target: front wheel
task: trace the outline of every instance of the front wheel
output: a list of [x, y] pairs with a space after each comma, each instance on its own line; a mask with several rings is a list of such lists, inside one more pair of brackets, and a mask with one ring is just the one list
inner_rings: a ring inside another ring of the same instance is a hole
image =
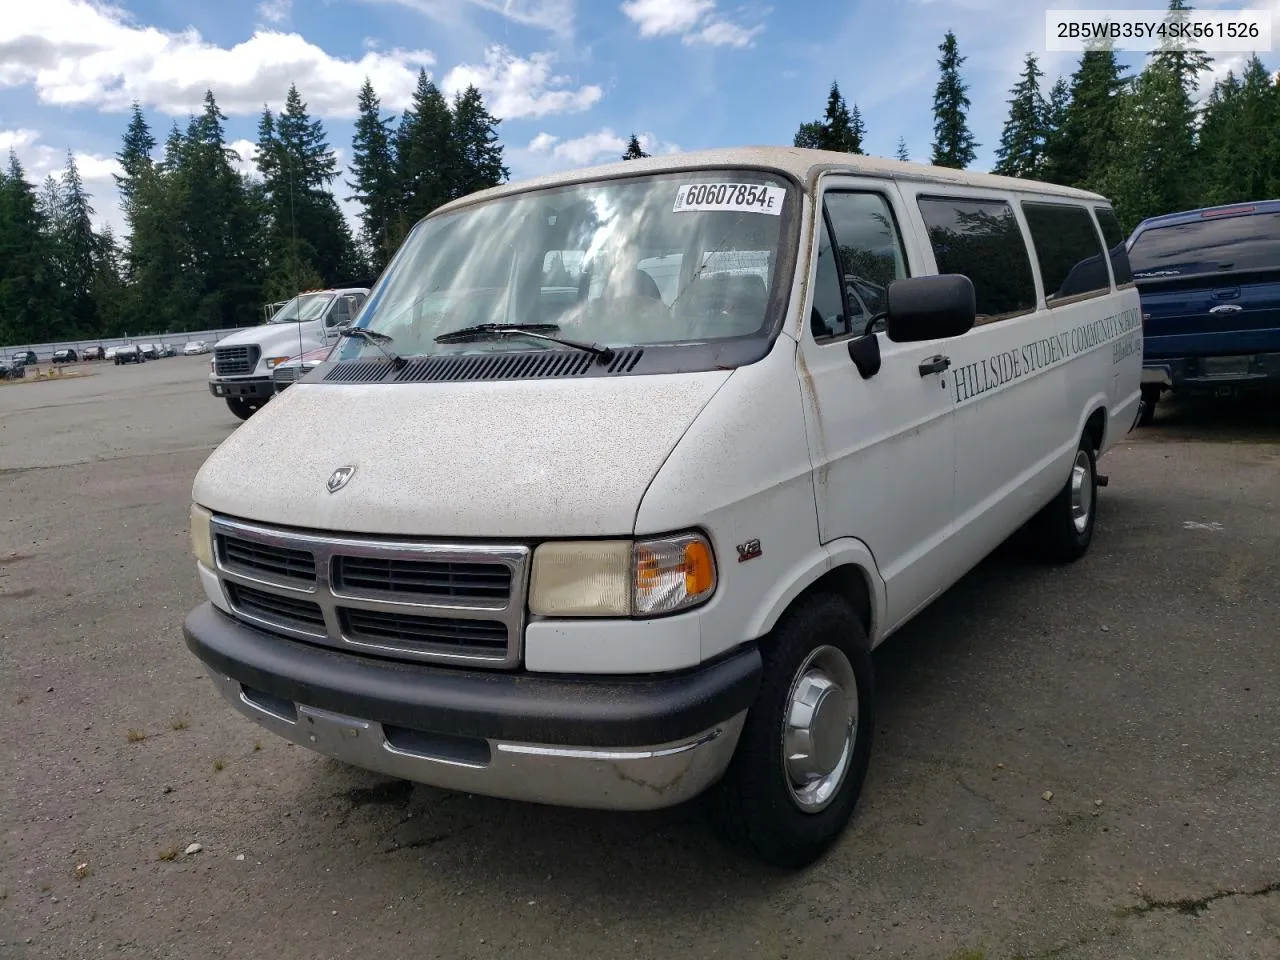
[[839, 595], [816, 594], [786, 613], [766, 642], [761, 687], [745, 721], [736, 752], [723, 779], [712, 789], [710, 807], [717, 829], [731, 842], [771, 865], [793, 870], [813, 863], [835, 843], [854, 812], [868, 769], [874, 725], [874, 682], [868, 639], [855, 609]]
[[226, 402], [229, 409], [241, 420], [247, 420], [256, 412], [261, 408], [261, 403], [254, 401], [250, 401], [234, 397], [227, 397]]

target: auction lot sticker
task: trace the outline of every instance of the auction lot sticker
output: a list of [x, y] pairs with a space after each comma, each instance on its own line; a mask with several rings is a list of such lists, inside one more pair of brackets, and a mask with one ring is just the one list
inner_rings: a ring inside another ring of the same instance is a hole
[[776, 216], [781, 214], [786, 190], [779, 186], [739, 183], [698, 183], [681, 186], [677, 191], [673, 212], [739, 211], [754, 212]]

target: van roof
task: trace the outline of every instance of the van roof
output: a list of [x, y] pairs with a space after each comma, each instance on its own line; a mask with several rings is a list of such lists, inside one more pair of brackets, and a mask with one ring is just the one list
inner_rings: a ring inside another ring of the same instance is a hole
[[1135, 230], [1135, 234], [1139, 231], [1156, 226], [1170, 226], [1218, 217], [1280, 212], [1280, 200], [1273, 199], [1211, 206], [1150, 217], [1142, 221]]
[[829, 171], [908, 181], [942, 183], [979, 188], [1031, 192], [1074, 199], [1111, 202], [1098, 193], [1038, 181], [862, 155], [783, 146], [745, 146], [686, 152], [577, 168], [510, 182], [476, 192], [441, 205], [432, 216], [481, 201], [539, 188], [646, 172], [675, 172], [710, 166], [765, 168], [792, 175], [809, 189], [819, 174]]

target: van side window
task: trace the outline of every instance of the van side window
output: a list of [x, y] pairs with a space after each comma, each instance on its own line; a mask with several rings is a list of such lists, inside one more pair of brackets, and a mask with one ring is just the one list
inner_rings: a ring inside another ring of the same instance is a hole
[[843, 305], [839, 283], [839, 270], [826, 216], [822, 220], [822, 226], [817, 254], [817, 266], [810, 320], [813, 335], [816, 341], [846, 335], [850, 329], [849, 321], [843, 314]]
[[[870, 318], [886, 309], [888, 285], [894, 280], [907, 277], [909, 273], [896, 221], [889, 203], [881, 194], [870, 192], [842, 192], [828, 192], [825, 199], [840, 261], [850, 325], [860, 334]], [[875, 329], [884, 328], [882, 320]]]
[[1100, 238], [1087, 209], [1080, 206], [1060, 203], [1023, 201], [1021, 205], [1028, 225], [1044, 287], [1047, 304], [1087, 294], [1110, 290], [1111, 283]]
[[1029, 252], [1010, 204], [1002, 200], [920, 197], [918, 201], [940, 273], [966, 274], [974, 284], [979, 322], [989, 322], [1033, 311], [1037, 302]]
[[1108, 248], [1115, 285], [1119, 287], [1133, 282], [1130, 260], [1125, 245], [1125, 238], [1117, 217], [1111, 207], [1099, 206], [1094, 208], [1106, 244]]

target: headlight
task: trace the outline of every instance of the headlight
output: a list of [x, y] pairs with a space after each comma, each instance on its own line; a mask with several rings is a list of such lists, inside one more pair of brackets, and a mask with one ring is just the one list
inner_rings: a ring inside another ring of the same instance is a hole
[[713, 594], [718, 580], [712, 548], [706, 538], [696, 533], [652, 540], [621, 541], [548, 542], [537, 547], [533, 553], [529, 606], [533, 614], [551, 617], [588, 616], [649, 616], [687, 609], [704, 602]]
[[190, 509], [190, 530], [192, 551], [196, 559], [208, 568], [214, 568], [214, 563], [211, 530], [211, 512], [193, 503]]
[[291, 359], [287, 356], [282, 356], [280, 357], [273, 357], [266, 360], [267, 369], [272, 369], [279, 364]]

